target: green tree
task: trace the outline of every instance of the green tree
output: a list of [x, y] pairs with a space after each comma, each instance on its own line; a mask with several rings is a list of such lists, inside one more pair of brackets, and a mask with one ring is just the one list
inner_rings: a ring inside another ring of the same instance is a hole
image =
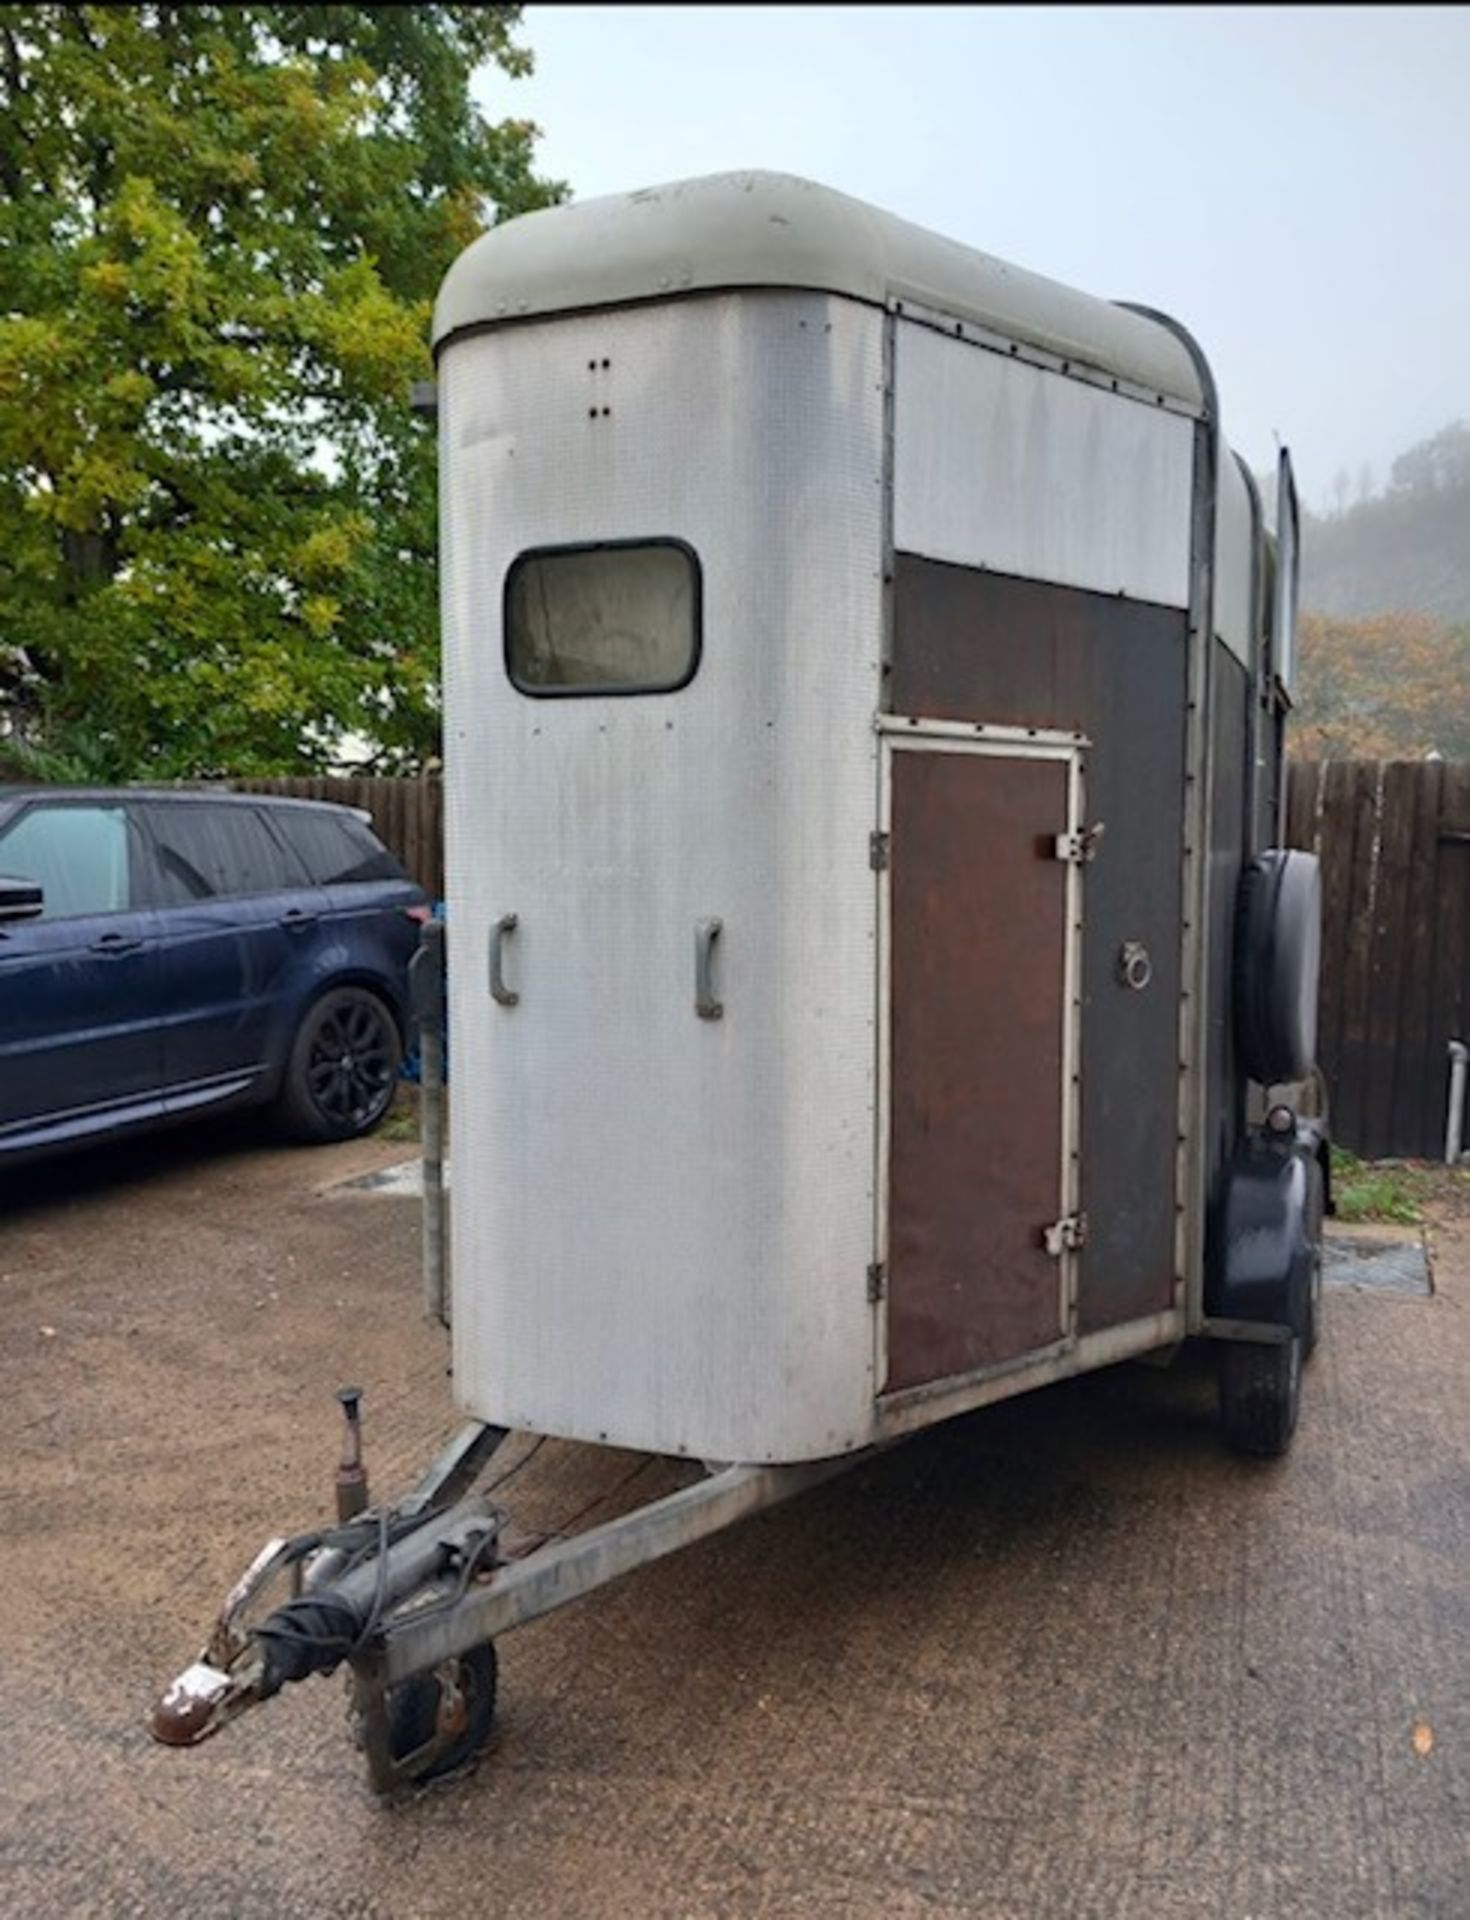
[[428, 375], [427, 326], [432, 295], [449, 261], [487, 222], [558, 200], [564, 191], [533, 171], [534, 127], [516, 118], [489, 124], [471, 100], [470, 77], [486, 66], [503, 82], [529, 71], [516, 6], [148, 6], [0, 5], [0, 751], [42, 770], [103, 779], [287, 771], [326, 764], [344, 731], [372, 738], [387, 766], [412, 767], [437, 748], [437, 628], [433, 432], [407, 410], [411, 380]]
[[1451, 759], [1470, 758], [1470, 629], [1451, 627], [1419, 613], [1389, 613], [1356, 620], [1306, 613], [1301, 620], [1298, 704], [1289, 732], [1290, 751], [1297, 757], [1420, 758], [1433, 751]]

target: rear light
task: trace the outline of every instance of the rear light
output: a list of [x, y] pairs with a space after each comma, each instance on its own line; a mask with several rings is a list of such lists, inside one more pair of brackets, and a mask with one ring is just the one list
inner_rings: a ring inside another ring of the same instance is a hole
[[403, 909], [406, 916], [412, 921], [419, 925], [427, 923], [432, 917], [432, 909], [426, 905], [411, 905]]

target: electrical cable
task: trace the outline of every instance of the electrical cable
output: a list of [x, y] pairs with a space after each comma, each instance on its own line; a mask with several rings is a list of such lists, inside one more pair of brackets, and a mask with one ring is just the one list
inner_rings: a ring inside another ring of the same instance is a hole
[[[262, 1698], [276, 1691], [287, 1681], [301, 1678], [312, 1671], [330, 1672], [344, 1659], [358, 1652], [380, 1625], [388, 1597], [388, 1555], [392, 1531], [389, 1511], [384, 1509], [369, 1523], [376, 1532], [378, 1563], [374, 1597], [364, 1616], [329, 1587], [293, 1597], [253, 1629], [253, 1637], [265, 1650]], [[360, 1565], [373, 1548], [368, 1543], [352, 1558], [343, 1574]]]
[[535, 1441], [526, 1453], [507, 1470], [487, 1485], [482, 1491], [487, 1495], [504, 1485], [521, 1472], [539, 1452], [549, 1436], [542, 1434]]
[[[262, 1695], [314, 1671], [331, 1672], [340, 1661], [358, 1653], [381, 1627], [388, 1609], [388, 1553], [393, 1543], [424, 1523], [428, 1514], [396, 1519], [387, 1508], [337, 1529], [298, 1537], [288, 1544], [287, 1559], [294, 1562], [319, 1546], [348, 1554], [346, 1563], [336, 1577], [337, 1582], [361, 1567], [376, 1552], [377, 1576], [372, 1602], [362, 1616], [329, 1586], [289, 1599], [253, 1631], [265, 1652]], [[453, 1588], [441, 1601], [412, 1613], [416, 1620], [457, 1607], [497, 1541], [497, 1528], [490, 1526], [464, 1557]], [[615, 1485], [578, 1509], [550, 1538], [559, 1538], [600, 1503], [615, 1496], [652, 1462], [644, 1460]], [[485, 1496], [505, 1486], [528, 1466], [549, 1438], [540, 1434], [522, 1456], [483, 1489]]]
[[648, 1456], [611, 1487], [599, 1493], [577, 1510], [558, 1527], [540, 1535], [538, 1541], [538, 1547], [552, 1540], [568, 1539], [572, 1528], [600, 1505], [616, 1497], [654, 1464], [654, 1456]]

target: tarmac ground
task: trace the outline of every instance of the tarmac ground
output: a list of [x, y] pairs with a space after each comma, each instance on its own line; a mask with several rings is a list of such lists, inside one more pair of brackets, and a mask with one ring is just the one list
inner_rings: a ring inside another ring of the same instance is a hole
[[[955, 1421], [505, 1639], [497, 1732], [474, 1772], [388, 1805], [375, 1800], [347, 1735], [341, 1678], [295, 1686], [194, 1751], [162, 1750], [145, 1730], [157, 1692], [201, 1648], [222, 1596], [263, 1540], [328, 1518], [338, 1437], [337, 1385], [363, 1385], [368, 1458], [378, 1492], [404, 1490], [455, 1424], [444, 1340], [419, 1318], [416, 1203], [339, 1186], [405, 1157], [384, 1139], [317, 1151], [277, 1148], [240, 1126], [212, 1128], [12, 1175], [0, 1190], [0, 1728], [0, 1902], [6, 1915], [411, 1919], [416, 1916], [949, 1916], [1355, 1920], [1470, 1917], [1470, 1209], [1450, 1196], [1432, 1225], [1434, 1293], [1368, 1282], [1332, 1287], [1295, 1450], [1283, 1463], [1243, 1463], [1218, 1445], [1208, 1355], [1102, 1373]], [[533, 1529], [592, 1524], [681, 1483], [689, 1467], [548, 1441], [506, 1492], [515, 1519]]]

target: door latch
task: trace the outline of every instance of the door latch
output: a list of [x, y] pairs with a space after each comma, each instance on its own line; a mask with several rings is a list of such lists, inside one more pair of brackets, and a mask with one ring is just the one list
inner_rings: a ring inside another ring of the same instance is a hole
[[1076, 1213], [1064, 1217], [1042, 1230], [1042, 1239], [1046, 1252], [1057, 1259], [1065, 1252], [1078, 1250], [1085, 1246], [1087, 1237], [1087, 1217], [1085, 1213]]
[[1054, 842], [1054, 855], [1057, 860], [1072, 864], [1085, 864], [1093, 859], [1105, 833], [1105, 823], [1099, 822], [1073, 832], [1057, 835]]

